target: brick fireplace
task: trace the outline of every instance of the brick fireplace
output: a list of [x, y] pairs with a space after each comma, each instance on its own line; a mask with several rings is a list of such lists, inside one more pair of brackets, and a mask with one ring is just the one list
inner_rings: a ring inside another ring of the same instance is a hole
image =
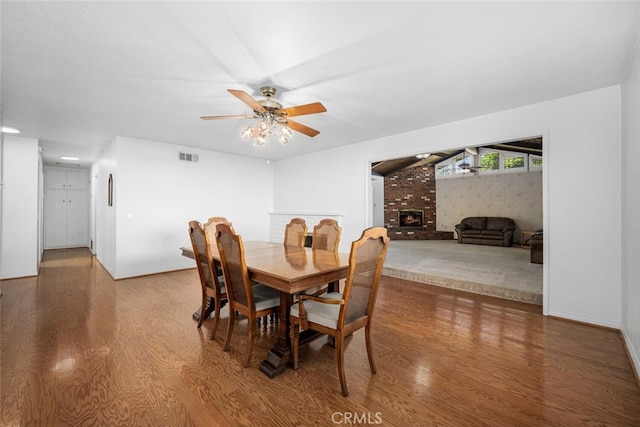
[[453, 239], [453, 232], [436, 231], [436, 204], [435, 195], [436, 191], [435, 170], [434, 166], [422, 165], [411, 168], [407, 168], [384, 177], [384, 221], [391, 239], [402, 240], [442, 240]]

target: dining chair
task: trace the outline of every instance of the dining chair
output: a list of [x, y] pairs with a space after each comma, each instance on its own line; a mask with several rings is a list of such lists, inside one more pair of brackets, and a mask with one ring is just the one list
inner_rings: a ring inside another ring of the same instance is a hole
[[[311, 246], [312, 250], [325, 250], [332, 251], [337, 253], [338, 251], [342, 228], [339, 226], [337, 221], [332, 219], [322, 219], [319, 223], [314, 226], [313, 230]], [[322, 285], [305, 291], [304, 294], [315, 295], [320, 295], [325, 293], [329, 290], [327, 285]]]
[[217, 224], [222, 223], [227, 224], [233, 231], [233, 226], [231, 222], [230, 222], [224, 217], [215, 216], [209, 218], [207, 222], [203, 225], [210, 242], [214, 245], [216, 245], [216, 228]]
[[[220, 223], [216, 227], [216, 238], [226, 287], [230, 313], [237, 312], [248, 318], [248, 333], [247, 348], [244, 360], [245, 368], [249, 365], [254, 339], [258, 327], [257, 319], [276, 313], [280, 304], [280, 293], [276, 290], [261, 284], [255, 284], [250, 281], [244, 254], [244, 247], [241, 236], [235, 233], [229, 225]], [[235, 321], [235, 316], [230, 315], [226, 338], [223, 348], [224, 352], [230, 350], [230, 344]]]
[[285, 227], [284, 246], [295, 246], [304, 247], [305, 239], [307, 231], [307, 226], [304, 219], [298, 218], [293, 218]]
[[197, 327], [201, 328], [203, 322], [213, 311], [214, 315], [214, 323], [211, 336], [214, 340], [220, 316], [220, 312], [227, 299], [223, 277], [217, 273], [216, 267], [213, 262], [210, 246], [211, 243], [203, 226], [199, 221], [193, 220], [189, 222], [189, 233], [192, 244], [197, 267], [201, 283], [202, 293], [202, 303], [200, 311], [200, 315]]
[[345, 337], [364, 327], [366, 347], [371, 372], [375, 375], [376, 371], [372, 350], [371, 333], [371, 324], [381, 273], [389, 242], [386, 227], [374, 227], [364, 230], [360, 238], [352, 243], [349, 259], [349, 265], [343, 293], [332, 292], [322, 296], [306, 295], [299, 295], [297, 303], [290, 307], [290, 333], [293, 368], [298, 370], [299, 344], [300, 330], [313, 330], [334, 337], [337, 363], [342, 395], [348, 397], [348, 392], [345, 375], [344, 360]]
[[[223, 223], [229, 225], [230, 228], [233, 229], [232, 223], [228, 221], [225, 217], [214, 216], [209, 218], [207, 222], [203, 226], [208, 238], [210, 243], [215, 246], [217, 245], [216, 240], [216, 224]], [[222, 276], [223, 275], [221, 267], [219, 263], [214, 260], [215, 270], [218, 276]]]
[[322, 219], [319, 223], [314, 226], [312, 237], [312, 249], [317, 249], [334, 251], [338, 251], [341, 234], [341, 228], [336, 220], [330, 219]]

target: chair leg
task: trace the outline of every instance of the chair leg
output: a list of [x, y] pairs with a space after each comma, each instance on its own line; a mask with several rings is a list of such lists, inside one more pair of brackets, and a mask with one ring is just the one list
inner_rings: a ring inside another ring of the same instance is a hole
[[244, 363], [244, 367], [248, 367], [250, 361], [252, 350], [254, 338], [254, 333], [256, 326], [256, 322], [249, 319], [248, 326], [248, 333], [247, 348]]
[[228, 325], [226, 339], [223, 347], [223, 351], [229, 351], [231, 338], [232, 333], [235, 322], [235, 317], [231, 315], [229, 315]]
[[202, 300], [202, 302], [200, 312], [200, 316], [198, 321], [197, 328], [200, 329], [205, 318], [206, 313], [208, 305], [208, 296], [204, 293]]
[[376, 374], [377, 372], [374, 360], [372, 348], [371, 333], [370, 334], [371, 329], [369, 324], [368, 323], [365, 327], [365, 334], [366, 348], [368, 356], [370, 368], [372, 374]]
[[291, 322], [290, 327], [290, 336], [292, 355], [292, 359], [293, 369], [298, 369], [299, 365], [298, 366], [299, 352], [299, 325], [295, 324], [296, 323]]
[[219, 298], [215, 299], [214, 323], [212, 332], [210, 340], [214, 340], [219, 322], [220, 317], [220, 313], [222, 306], [221, 302]]
[[336, 337], [336, 356], [337, 360], [338, 370], [342, 394], [344, 397], [348, 397], [348, 393], [346, 381], [344, 362], [344, 336], [340, 335]]

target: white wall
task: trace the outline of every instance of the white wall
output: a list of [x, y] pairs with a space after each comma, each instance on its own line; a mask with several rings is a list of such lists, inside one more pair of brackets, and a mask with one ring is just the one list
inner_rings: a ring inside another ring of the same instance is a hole
[[96, 210], [96, 206], [97, 178], [99, 173], [98, 166], [98, 162], [94, 162], [91, 166], [88, 172], [90, 185], [89, 190], [89, 241], [88, 245], [90, 250], [95, 255], [97, 251], [96, 240], [96, 219], [97, 215]]
[[[150, 141], [121, 137], [117, 137], [104, 157], [98, 180], [98, 210], [103, 210], [103, 227], [107, 222], [107, 230], [113, 230], [114, 236], [98, 236], [101, 249], [112, 253], [103, 256], [114, 279], [194, 267], [193, 261], [182, 256], [179, 247], [191, 245], [187, 231], [188, 221], [194, 219], [203, 222], [212, 216], [226, 216], [244, 240], [269, 240], [269, 214], [272, 210], [273, 186], [272, 165], [266, 161]], [[106, 190], [108, 173], [114, 173], [114, 208], [106, 207]], [[198, 162], [178, 161], [180, 151], [199, 155]], [[115, 221], [114, 228], [109, 223], [109, 212], [113, 212]]]
[[42, 154], [39, 147], [38, 154], [38, 187], [37, 191], [38, 197], [38, 213], [37, 217], [38, 224], [37, 241], [38, 239], [37, 256], [38, 264], [41, 261], [44, 249], [44, 168]]
[[[619, 327], [621, 318], [620, 283], [620, 174], [617, 166], [620, 156], [620, 86], [615, 86], [595, 91], [403, 134], [351, 146], [278, 161], [275, 166], [274, 185], [274, 206], [275, 210], [330, 211], [346, 212], [340, 248], [344, 252], [371, 222], [369, 191], [370, 162], [380, 160], [467, 146], [480, 146], [492, 143], [542, 135], [545, 159], [543, 172], [545, 245], [544, 282], [545, 296], [544, 313], [610, 327]], [[604, 149], [613, 167], [601, 167]], [[578, 155], [579, 161], [569, 161]]]
[[[107, 191], [108, 179], [110, 174], [117, 178], [116, 169], [116, 145], [115, 140], [106, 146], [97, 162], [93, 165], [91, 171], [95, 185], [95, 240], [94, 244], [96, 257], [112, 277], [116, 277], [116, 232], [115, 211], [117, 204], [117, 197], [112, 206], [107, 206]], [[115, 195], [118, 195], [117, 189], [118, 181], [116, 178], [115, 183]]]
[[368, 150], [361, 145], [344, 147], [340, 149], [322, 151], [314, 154], [296, 157], [274, 162], [274, 210], [281, 212], [339, 212], [344, 213], [341, 224], [342, 230], [339, 251], [346, 252], [350, 251], [351, 242], [359, 238], [365, 223], [365, 213], [370, 211], [370, 166], [366, 159]]
[[38, 140], [4, 135], [4, 150], [2, 160], [3, 177], [2, 206], [2, 223], [0, 270], [0, 279], [6, 279], [38, 275], [39, 226], [38, 219], [39, 206], [38, 201], [39, 157]]
[[640, 168], [638, 164], [640, 155], [640, 38], [636, 43], [635, 50], [632, 62], [622, 86], [622, 235], [622, 333], [636, 371], [640, 375], [640, 265], [638, 261], [640, 257]]

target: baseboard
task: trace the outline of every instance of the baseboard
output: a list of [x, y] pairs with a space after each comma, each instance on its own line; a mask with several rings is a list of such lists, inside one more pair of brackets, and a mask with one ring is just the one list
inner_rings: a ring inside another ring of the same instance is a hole
[[637, 352], [636, 352], [632, 342], [624, 327], [620, 329], [620, 331], [625, 349], [629, 358], [636, 380], [640, 387], [640, 359]]
[[550, 310], [548, 314], [551, 317], [555, 317], [579, 322], [591, 325], [603, 327], [615, 330], [620, 330], [620, 323], [611, 322], [603, 321], [602, 319], [587, 317], [589, 316], [578, 315], [571, 313]]

